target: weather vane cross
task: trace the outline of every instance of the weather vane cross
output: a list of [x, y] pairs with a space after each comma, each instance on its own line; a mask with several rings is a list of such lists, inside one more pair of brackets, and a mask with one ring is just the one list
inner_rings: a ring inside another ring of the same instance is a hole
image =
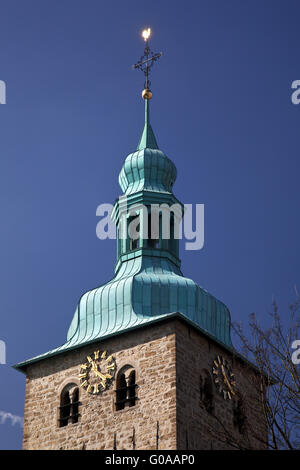
[[152, 95], [150, 88], [151, 83], [149, 77], [150, 70], [154, 63], [156, 61], [162, 56], [162, 52], [158, 53], [154, 53], [150, 48], [148, 43], [151, 33], [151, 29], [149, 28], [142, 31], [142, 36], [146, 44], [145, 47], [143, 56], [140, 58], [139, 62], [133, 65], [133, 69], [138, 69], [143, 72], [145, 76], [145, 80], [144, 89], [142, 95], [144, 99], [151, 99]]

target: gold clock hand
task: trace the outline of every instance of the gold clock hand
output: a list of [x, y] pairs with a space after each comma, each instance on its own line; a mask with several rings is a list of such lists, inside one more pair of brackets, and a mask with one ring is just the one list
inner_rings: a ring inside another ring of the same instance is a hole
[[232, 388], [230, 383], [226, 375], [225, 370], [223, 365], [221, 365], [222, 375], [223, 373], [224, 379], [225, 381], [232, 394], [234, 395], [235, 393]]
[[97, 375], [98, 369], [98, 368], [97, 364], [93, 361], [92, 362], [92, 368], [91, 366], [92, 371], [94, 371]]
[[106, 381], [106, 376], [104, 375], [99, 371], [98, 370], [97, 364], [94, 361], [92, 364], [92, 369], [94, 373], [104, 381]]
[[97, 370], [97, 364], [93, 361], [91, 361], [91, 368], [93, 371]]
[[106, 380], [106, 376], [101, 373], [102, 372], [96, 371], [95, 370], [96, 375], [100, 377], [105, 383]]

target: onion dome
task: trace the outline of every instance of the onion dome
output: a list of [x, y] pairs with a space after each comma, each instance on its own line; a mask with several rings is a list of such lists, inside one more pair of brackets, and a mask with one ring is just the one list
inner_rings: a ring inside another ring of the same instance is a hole
[[171, 192], [177, 175], [177, 171], [175, 166], [171, 160], [159, 149], [157, 143], [154, 133], [150, 124], [149, 113], [149, 104], [148, 99], [145, 99], [145, 123], [142, 135], [139, 142], [136, 152], [129, 154], [126, 158], [119, 176], [119, 183], [125, 195], [128, 195], [143, 190], [166, 192]]

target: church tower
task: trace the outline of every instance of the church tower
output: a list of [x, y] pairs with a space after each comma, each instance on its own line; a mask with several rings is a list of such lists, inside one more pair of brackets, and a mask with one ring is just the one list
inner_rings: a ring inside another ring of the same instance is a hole
[[[145, 124], [136, 151], [128, 155], [119, 174], [119, 181], [123, 194], [114, 205], [112, 216], [117, 228], [117, 259], [114, 278], [105, 284], [84, 294], [79, 301], [63, 345], [46, 353], [18, 364], [14, 367], [26, 374], [23, 449], [168, 449], [234, 449], [232, 442], [244, 442], [248, 438], [253, 448], [263, 448], [266, 431], [255, 385], [257, 372], [232, 346], [230, 332], [230, 313], [226, 306], [181, 272], [177, 228], [183, 214], [183, 204], [172, 194], [177, 172], [175, 165], [159, 148], [150, 123], [149, 105], [152, 94], [150, 90], [149, 69], [161, 54], [153, 54], [148, 46], [149, 30], [144, 33], [146, 45], [145, 54], [136, 66], [145, 72], [146, 80], [143, 95], [145, 107]], [[256, 429], [256, 437], [248, 434], [251, 427]], [[159, 208], [164, 207], [167, 214], [165, 218]]]

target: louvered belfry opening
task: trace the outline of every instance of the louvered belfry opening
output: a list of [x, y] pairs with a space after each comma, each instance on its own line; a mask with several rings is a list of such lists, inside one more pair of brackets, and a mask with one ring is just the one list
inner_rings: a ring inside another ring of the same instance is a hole
[[213, 384], [212, 379], [208, 370], [204, 369], [203, 369], [200, 376], [200, 401], [202, 405], [203, 405], [207, 412], [212, 413], [214, 410], [214, 405]]
[[130, 373], [128, 380], [128, 387], [127, 385], [128, 391], [128, 402], [130, 407], [135, 406], [136, 400], [136, 375], [135, 370], [132, 370]]
[[68, 425], [73, 424], [78, 422], [80, 416], [79, 409], [80, 405], [79, 396], [79, 389], [76, 384], [69, 384], [64, 387], [61, 393], [60, 397], [59, 416], [59, 427], [63, 427]]
[[138, 399], [137, 394], [137, 390], [138, 386], [136, 382], [136, 372], [132, 366], [128, 365], [122, 368], [119, 372], [117, 376], [116, 385], [116, 399], [115, 406], [117, 411], [121, 410], [127, 407], [131, 407], [135, 406]]

